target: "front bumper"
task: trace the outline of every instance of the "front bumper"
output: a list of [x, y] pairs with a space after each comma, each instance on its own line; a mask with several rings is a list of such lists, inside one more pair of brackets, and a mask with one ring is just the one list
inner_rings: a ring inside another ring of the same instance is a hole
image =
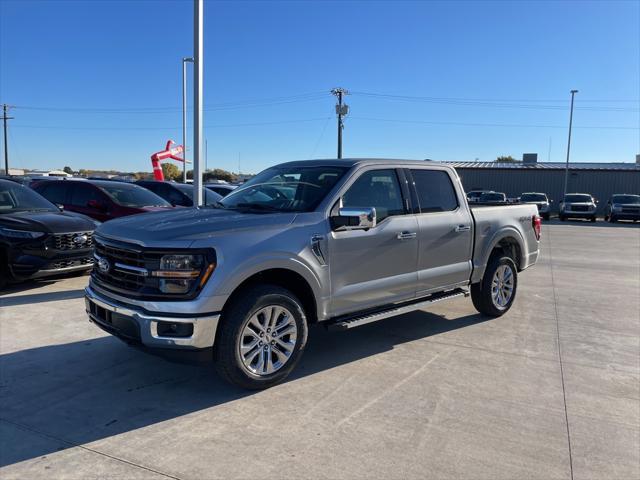
[[619, 211], [621, 212], [612, 211], [611, 216], [616, 219], [621, 220], [633, 220], [635, 221], [640, 220], [640, 212], [636, 213], [637, 212], [627, 212]]
[[592, 211], [562, 211], [561, 214], [568, 218], [591, 218], [596, 216], [596, 211], [594, 210]]
[[[149, 312], [117, 302], [94, 291], [91, 287], [86, 287], [85, 292], [85, 301], [86, 311], [91, 322], [95, 323], [98, 327], [128, 343], [141, 345], [152, 348], [177, 349], [202, 349], [212, 347], [214, 342], [220, 314], [211, 314], [186, 316], [164, 313], [157, 313]], [[190, 324], [194, 328], [192, 333], [189, 337], [163, 336], [158, 334], [158, 328], [159, 322], [174, 324]]]

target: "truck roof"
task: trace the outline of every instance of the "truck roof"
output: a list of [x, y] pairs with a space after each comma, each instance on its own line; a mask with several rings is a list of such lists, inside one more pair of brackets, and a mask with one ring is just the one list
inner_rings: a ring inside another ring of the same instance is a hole
[[350, 168], [357, 165], [366, 165], [387, 164], [391, 163], [412, 166], [421, 165], [419, 166], [430, 165], [448, 168], [448, 166], [438, 162], [423, 160], [390, 159], [378, 158], [344, 158], [342, 159], [326, 159], [300, 160], [282, 163], [278, 166], [340, 166]]

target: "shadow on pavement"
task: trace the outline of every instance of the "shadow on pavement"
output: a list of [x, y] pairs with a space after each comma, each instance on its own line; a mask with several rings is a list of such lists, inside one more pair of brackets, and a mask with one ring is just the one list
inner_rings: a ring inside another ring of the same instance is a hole
[[66, 300], [82, 298], [84, 295], [84, 289], [74, 289], [76, 290], [71, 290], [51, 292], [4, 297], [0, 297], [0, 307], [6, 307], [54, 301]]
[[579, 226], [599, 227], [616, 228], [640, 228], [640, 223], [627, 221], [618, 221], [614, 223], [605, 222], [603, 219], [599, 218], [595, 223], [588, 220], [578, 219], [569, 219], [562, 221], [556, 218], [552, 218], [550, 221], [543, 221], [543, 225], [556, 225]]
[[[172, 363], [129, 347], [112, 337], [108, 336], [90, 340], [18, 351], [0, 356], [0, 466], [4, 466], [116, 435], [175, 418], [248, 396], [261, 394], [232, 387], [218, 378], [212, 364], [195, 366]], [[489, 319], [480, 315], [471, 315], [452, 320], [426, 312], [415, 312], [403, 316], [389, 319], [344, 332], [331, 333], [318, 326], [311, 329], [307, 350], [288, 382], [389, 350], [400, 344], [480, 323]]]

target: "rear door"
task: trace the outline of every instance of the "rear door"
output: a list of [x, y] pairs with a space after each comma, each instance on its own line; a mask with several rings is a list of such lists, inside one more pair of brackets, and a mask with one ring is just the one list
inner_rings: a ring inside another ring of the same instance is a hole
[[410, 299], [415, 296], [417, 277], [416, 269], [418, 246], [416, 217], [407, 210], [397, 170], [390, 169], [370, 169], [363, 172], [354, 180], [341, 197], [342, 207], [375, 207], [377, 214], [378, 225], [368, 230], [334, 231], [328, 237], [329, 247], [331, 286], [331, 305], [332, 315], [340, 315], [354, 311]]
[[468, 283], [472, 268], [472, 250], [473, 246], [472, 217], [462, 197], [463, 192], [456, 188], [448, 170], [432, 168], [412, 169], [407, 171], [409, 182], [414, 188], [415, 213], [418, 225], [418, 296], [447, 287], [463, 285]]
[[102, 222], [109, 220], [111, 216], [109, 212], [109, 208], [111, 204], [111, 200], [95, 186], [88, 183], [74, 182], [73, 188], [70, 188], [71, 192], [70, 207], [73, 211], [83, 214]]

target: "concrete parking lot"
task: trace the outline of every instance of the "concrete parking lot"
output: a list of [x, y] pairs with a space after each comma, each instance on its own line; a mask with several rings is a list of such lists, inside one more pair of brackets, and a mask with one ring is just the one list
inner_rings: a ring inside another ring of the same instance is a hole
[[517, 302], [508, 314], [492, 321], [475, 313], [469, 299], [437, 304], [432, 309], [382, 321], [343, 333], [329, 333], [321, 328], [312, 329], [308, 349], [296, 373], [284, 384], [263, 392], [244, 392], [219, 381], [211, 367], [173, 364], [130, 348], [88, 323], [81, 294], [88, 277], [21, 285], [0, 298], [0, 477], [5, 480], [16, 478], [350, 478], [587, 479], [591, 478], [640, 479], [640, 227], [632, 225], [554, 221], [544, 226], [540, 264], [521, 274]]

